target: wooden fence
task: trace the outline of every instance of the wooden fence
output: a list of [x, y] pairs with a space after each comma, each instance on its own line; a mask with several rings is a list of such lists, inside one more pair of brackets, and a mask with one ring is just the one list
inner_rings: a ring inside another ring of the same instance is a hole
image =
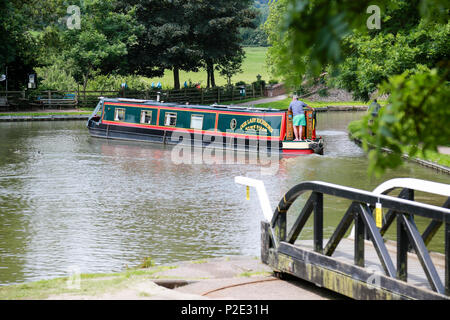
[[8, 110], [14, 109], [18, 110], [32, 107], [46, 109], [54, 108], [83, 107], [91, 108], [95, 107], [99, 100], [99, 97], [107, 97], [114, 98], [118, 97], [151, 100], [158, 100], [164, 102], [171, 102], [183, 104], [196, 104], [207, 105], [215, 103], [230, 102], [237, 102], [241, 100], [260, 97], [264, 95], [264, 88], [261, 86], [247, 85], [245, 86], [232, 86], [208, 88], [184, 88], [177, 90], [169, 90], [155, 89], [144, 91], [127, 90], [107, 91], [79, 91], [75, 90], [71, 91], [34, 91], [0, 92], [0, 108]]

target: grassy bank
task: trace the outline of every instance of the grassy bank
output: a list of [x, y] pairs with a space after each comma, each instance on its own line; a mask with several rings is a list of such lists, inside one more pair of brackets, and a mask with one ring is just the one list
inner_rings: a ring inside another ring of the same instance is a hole
[[[450, 155], [438, 153], [438, 152], [431, 151], [427, 151], [425, 156], [424, 157], [421, 153], [417, 154], [416, 154], [415, 158], [422, 160], [429, 161], [445, 167], [450, 167]], [[348, 130], [351, 135], [353, 135], [357, 131], [361, 124], [361, 120], [357, 120], [352, 122], [348, 125]], [[409, 148], [411, 148], [407, 146], [402, 150], [404, 154], [408, 154]]]
[[85, 111], [79, 110], [81, 111], [69, 112], [61, 112], [57, 111], [51, 112], [36, 112], [32, 111], [28, 112], [6, 112], [0, 113], [0, 117], [3, 116], [41, 116], [62, 115], [80, 115], [91, 114], [93, 110], [89, 111]]
[[[86, 299], [105, 299], [109, 300], [138, 299], [152, 297], [160, 297], [180, 299], [187, 297], [167, 289], [176, 286], [181, 286], [191, 282], [218, 280], [214, 287], [225, 279], [233, 279], [270, 276], [272, 272], [268, 267], [260, 262], [259, 257], [237, 256], [184, 261], [168, 265], [155, 266], [150, 257], [144, 258], [142, 263], [135, 267], [127, 269], [120, 273], [98, 274], [83, 274], [73, 277], [66, 277], [6, 286], [0, 286], [0, 300]], [[192, 268], [197, 269], [194, 273]], [[224, 267], [227, 271], [223, 273]], [[197, 295], [194, 291], [192, 294]]]
[[[45, 112], [37, 112], [33, 111], [25, 112], [1, 112], [0, 116], [39, 116], [62, 115], [82, 115], [91, 114], [94, 108], [81, 107], [76, 111], [66, 111], [68, 112], [58, 110]], [[310, 106], [314, 108], [318, 108], [330, 106], [352, 106], [367, 105], [368, 103], [357, 101], [333, 102], [334, 101], [322, 102], [317, 102], [301, 99]], [[287, 109], [289, 105], [293, 98], [288, 98], [283, 100], [266, 103], [255, 103], [255, 106], [262, 108]], [[219, 103], [222, 105], [227, 105], [236, 104], [261, 100], [267, 97], [259, 97], [257, 98], [250, 98], [246, 99], [223, 102]]]
[[[305, 99], [299, 99], [304, 102], [308, 105], [314, 108], [318, 108], [330, 106], [349, 106], [368, 105], [368, 103], [366, 103], [359, 101], [351, 101], [337, 102], [329, 101], [325, 102], [321, 101], [318, 102], [312, 101]], [[292, 98], [285, 98], [287, 99], [272, 102], [268, 103], [258, 104], [258, 107], [265, 107], [279, 109], [283, 109], [288, 108], [289, 105], [292, 100]]]
[[32, 300], [36, 299], [41, 300], [66, 294], [81, 296], [92, 296], [101, 295], [112, 291], [124, 289], [132, 283], [159, 278], [155, 274], [169, 269], [176, 268], [172, 266], [159, 266], [146, 269], [130, 269], [121, 273], [101, 274], [80, 274], [79, 283], [67, 277], [33, 282], [22, 284], [6, 286], [0, 287], [0, 300], [18, 300], [23, 299]]
[[[243, 81], [249, 84], [256, 81], [258, 74], [262, 76], [262, 80], [269, 81], [270, 79], [270, 75], [266, 67], [265, 60], [267, 49], [266, 47], [244, 47], [245, 54], [245, 58], [242, 64], [242, 68], [243, 72], [235, 75], [232, 79], [232, 83], [239, 81]], [[200, 83], [204, 87], [206, 86], [207, 76], [205, 69], [198, 72], [190, 72], [180, 71], [180, 83], [182, 86], [184, 82]], [[163, 77], [157, 78], [149, 78], [145, 80], [148, 84], [161, 82], [163, 88], [173, 87], [173, 72], [170, 70], [166, 70]], [[216, 86], [223, 86], [227, 84], [226, 78], [220, 76], [216, 70], [215, 74]]]

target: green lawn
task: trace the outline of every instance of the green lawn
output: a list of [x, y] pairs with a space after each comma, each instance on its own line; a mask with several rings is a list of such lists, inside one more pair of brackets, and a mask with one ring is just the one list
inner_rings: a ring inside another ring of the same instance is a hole
[[155, 266], [155, 267], [139, 269], [129, 269], [120, 273], [102, 274], [80, 274], [80, 289], [68, 287], [68, 277], [44, 280], [15, 285], [3, 286], [0, 287], [0, 300], [34, 300], [36, 299], [41, 300], [46, 299], [52, 296], [57, 296], [67, 294], [71, 294], [77, 296], [92, 296], [104, 294], [116, 290], [126, 289], [130, 283], [154, 279], [154, 274], [166, 270], [172, 269], [177, 267], [165, 266]]
[[[263, 80], [267, 82], [271, 79], [268, 71], [265, 65], [265, 59], [267, 48], [265, 47], [246, 47], [244, 50], [246, 54], [245, 60], [243, 61], [242, 68], [243, 72], [236, 75], [232, 78], [232, 83], [243, 81], [247, 83], [251, 83], [257, 80], [257, 75], [260, 74]], [[180, 83], [183, 87], [185, 81], [195, 83], [200, 82], [203, 87], [206, 87], [207, 78], [205, 69], [198, 72], [190, 72], [180, 71]], [[163, 88], [173, 87], [173, 73], [171, 70], [167, 70], [162, 78], [155, 78], [147, 79], [148, 84], [161, 82]], [[220, 76], [216, 70], [215, 75], [216, 85], [222, 86], [227, 84], [226, 78]]]
[[[304, 99], [299, 99], [304, 102], [308, 105], [314, 108], [317, 108], [329, 106], [347, 106], [352, 105], [350, 106], [361, 105], [368, 105], [369, 103], [358, 101], [333, 102], [322, 102], [324, 101], [317, 102], [311, 101]], [[292, 100], [292, 98], [286, 98], [288, 99], [281, 100], [268, 103], [258, 104], [258, 107], [263, 107], [279, 109], [283, 109], [288, 108], [289, 105]]]

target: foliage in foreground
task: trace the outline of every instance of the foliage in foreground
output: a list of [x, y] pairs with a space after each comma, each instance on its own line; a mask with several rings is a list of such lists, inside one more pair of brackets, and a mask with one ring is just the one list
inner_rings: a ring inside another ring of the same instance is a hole
[[[437, 146], [449, 144], [450, 128], [446, 119], [450, 119], [450, 109], [447, 105], [450, 101], [450, 91], [443, 76], [439, 76], [436, 69], [431, 72], [417, 73], [410, 76], [407, 72], [391, 78], [389, 82], [384, 82], [380, 88], [382, 93], [389, 93], [388, 105], [381, 109], [377, 117], [373, 117], [369, 114], [365, 117], [355, 132], [355, 136], [362, 140], [364, 149], [369, 152], [370, 165], [369, 173], [381, 174], [385, 169], [395, 167], [401, 164], [401, 156], [406, 151], [410, 157], [419, 156], [426, 159], [429, 151], [437, 152]], [[381, 147], [389, 148], [393, 153], [383, 153]], [[369, 151], [370, 144], [378, 147]]]
[[[402, 147], [409, 146], [408, 152], [411, 156], [436, 150], [438, 145], [447, 145], [450, 140], [450, 134], [447, 123], [450, 118], [449, 97], [449, 42], [450, 26], [448, 20], [449, 9], [442, 1], [432, 0], [379, 0], [376, 4], [382, 15], [380, 29], [369, 28], [370, 15], [367, 10], [373, 1], [279, 0], [273, 4], [266, 26], [272, 46], [268, 56], [270, 64], [277, 74], [283, 75], [288, 84], [297, 87], [302, 83], [306, 74], [316, 76], [327, 70], [340, 81], [340, 85], [353, 91], [359, 99], [368, 100], [370, 94], [378, 90], [383, 94], [389, 94], [388, 105], [371, 124], [366, 119], [358, 134], [366, 150], [369, 143], [377, 146], [369, 152], [369, 172], [379, 174], [402, 163]], [[382, 150], [384, 146], [394, 152], [386, 155]]]

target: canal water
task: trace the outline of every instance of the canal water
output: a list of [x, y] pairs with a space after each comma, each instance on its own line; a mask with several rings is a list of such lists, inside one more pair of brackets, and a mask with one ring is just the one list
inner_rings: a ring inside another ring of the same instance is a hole
[[[156, 264], [231, 255], [260, 255], [260, 222], [263, 217], [256, 194], [251, 191], [250, 200], [246, 200], [245, 187], [234, 184], [234, 177], [240, 175], [264, 180], [273, 209], [285, 192], [298, 183], [308, 180], [319, 180], [371, 191], [384, 180], [400, 177], [412, 177], [450, 184], [449, 176], [409, 162], [377, 179], [367, 176], [368, 160], [361, 148], [349, 140], [346, 129], [349, 122], [360, 118], [365, 114], [360, 112], [329, 112], [318, 114], [319, 134], [325, 138], [325, 154], [283, 158], [277, 162], [276, 171], [272, 175], [262, 174], [262, 165], [240, 162], [220, 164], [178, 164], [173, 161], [173, 148], [156, 145], [102, 140], [90, 137], [84, 121], [64, 122], [30, 122], [0, 123], [0, 285], [24, 282], [70, 275], [75, 272], [88, 273], [117, 272], [137, 265], [148, 256]], [[330, 235], [349, 204], [345, 201], [326, 197], [324, 201], [325, 209], [325, 236]], [[446, 200], [440, 197], [417, 193], [417, 200], [440, 205]], [[443, 235], [441, 229], [433, 245], [438, 252], [443, 246]], [[312, 237], [312, 229], [309, 224], [302, 237]], [[295, 204], [299, 209], [306, 198], [302, 196]], [[296, 215], [289, 215], [288, 224], [292, 223]], [[425, 222], [417, 221], [423, 229]]]

